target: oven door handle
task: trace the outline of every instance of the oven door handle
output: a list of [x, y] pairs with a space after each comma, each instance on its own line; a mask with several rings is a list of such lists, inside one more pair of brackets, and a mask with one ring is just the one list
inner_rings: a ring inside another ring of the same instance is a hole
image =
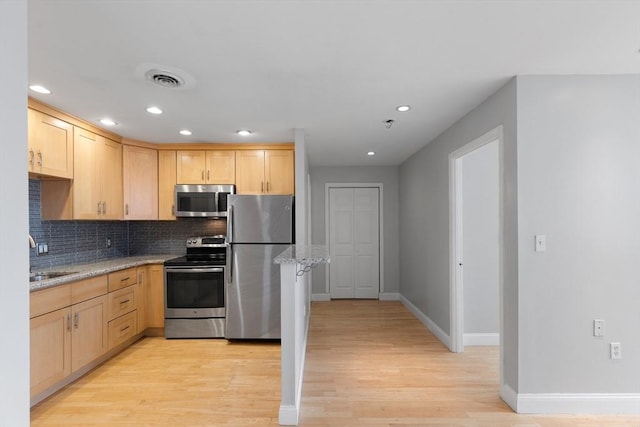
[[169, 272], [194, 273], [224, 273], [224, 268], [220, 267], [211, 268], [203, 267], [205, 268], [183, 267], [166, 267], [164, 271]]

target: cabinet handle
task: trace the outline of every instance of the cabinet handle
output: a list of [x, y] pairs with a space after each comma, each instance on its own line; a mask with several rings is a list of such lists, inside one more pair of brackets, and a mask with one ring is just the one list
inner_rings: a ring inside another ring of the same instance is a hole
[[126, 277], [120, 280], [122, 282], [128, 281], [130, 278], [129, 276]]
[[261, 182], [261, 192], [264, 192], [264, 182]]
[[35, 154], [34, 156], [34, 152], [31, 148], [31, 150], [29, 150], [30, 158], [29, 162], [33, 168], [35, 159], [34, 161]]
[[129, 203], [125, 204], [125, 215], [128, 215], [129, 213], [129, 208], [128, 204]]
[[102, 202], [103, 208], [103, 214], [106, 214], [107, 213], [106, 206], [106, 202]]
[[269, 181], [267, 181], [266, 186], [267, 194], [269, 191]]
[[74, 327], [77, 329], [79, 326], [79, 313], [76, 312], [74, 315]]
[[173, 216], [175, 216], [175, 205], [172, 205], [172, 207], [171, 211]]
[[207, 170], [207, 181], [209, 181], [210, 177], [210, 172], [211, 171]]
[[205, 172], [203, 169], [201, 173], [202, 179], [203, 182], [205, 179]]
[[38, 164], [41, 168], [43, 164], [43, 157], [41, 151], [38, 151], [38, 159], [39, 157]]
[[100, 215], [102, 214], [101, 207], [101, 203], [99, 201], [97, 204], [98, 208], [97, 212], [99, 216]]
[[126, 331], [126, 330], [130, 328], [130, 326], [128, 325], [126, 326], [120, 330], [120, 333], [122, 333]]
[[72, 328], [71, 323], [71, 316], [69, 313], [67, 316], [67, 330], [70, 331], [71, 331]]
[[129, 300], [131, 299], [128, 299], [121, 301], [120, 304], [121, 305], [125, 304], [131, 301]]
[[138, 283], [141, 284], [142, 284], [143, 280], [142, 279], [142, 273], [139, 273], [138, 276]]

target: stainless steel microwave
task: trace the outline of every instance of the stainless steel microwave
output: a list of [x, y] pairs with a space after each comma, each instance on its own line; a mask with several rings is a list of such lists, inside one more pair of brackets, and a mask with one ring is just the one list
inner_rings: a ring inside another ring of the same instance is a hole
[[224, 185], [206, 184], [202, 185], [194, 184], [179, 184], [175, 186], [175, 213], [176, 217], [227, 217], [227, 196], [230, 194], [235, 194], [235, 185]]

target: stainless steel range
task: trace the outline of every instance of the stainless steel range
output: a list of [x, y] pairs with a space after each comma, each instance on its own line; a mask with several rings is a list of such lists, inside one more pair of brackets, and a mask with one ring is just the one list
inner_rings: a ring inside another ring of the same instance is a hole
[[164, 262], [165, 288], [165, 337], [170, 338], [214, 338], [225, 337], [225, 313], [226, 252], [225, 236], [218, 235], [189, 238], [186, 243], [186, 256], [168, 260]]

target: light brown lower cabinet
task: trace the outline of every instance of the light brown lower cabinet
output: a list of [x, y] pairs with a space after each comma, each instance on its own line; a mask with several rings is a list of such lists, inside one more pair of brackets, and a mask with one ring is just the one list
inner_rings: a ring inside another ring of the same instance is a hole
[[30, 320], [30, 342], [31, 396], [38, 394], [75, 372], [106, 353], [108, 344], [107, 337], [107, 299], [106, 294], [77, 304], [35, 317]]
[[30, 384], [31, 396], [37, 395], [71, 374], [71, 308], [67, 307], [30, 319]]
[[[153, 313], [151, 325], [158, 325], [158, 304], [162, 312], [162, 328], [164, 319], [163, 274], [163, 266], [159, 264], [128, 269], [34, 292], [30, 296], [30, 343], [31, 395], [33, 404], [82, 375], [100, 362], [113, 355], [144, 332], [149, 312]], [[152, 310], [144, 306], [150, 300], [156, 307]]]
[[164, 328], [164, 272], [162, 264], [154, 264], [149, 266], [149, 275], [146, 302], [146, 314], [147, 328]]

